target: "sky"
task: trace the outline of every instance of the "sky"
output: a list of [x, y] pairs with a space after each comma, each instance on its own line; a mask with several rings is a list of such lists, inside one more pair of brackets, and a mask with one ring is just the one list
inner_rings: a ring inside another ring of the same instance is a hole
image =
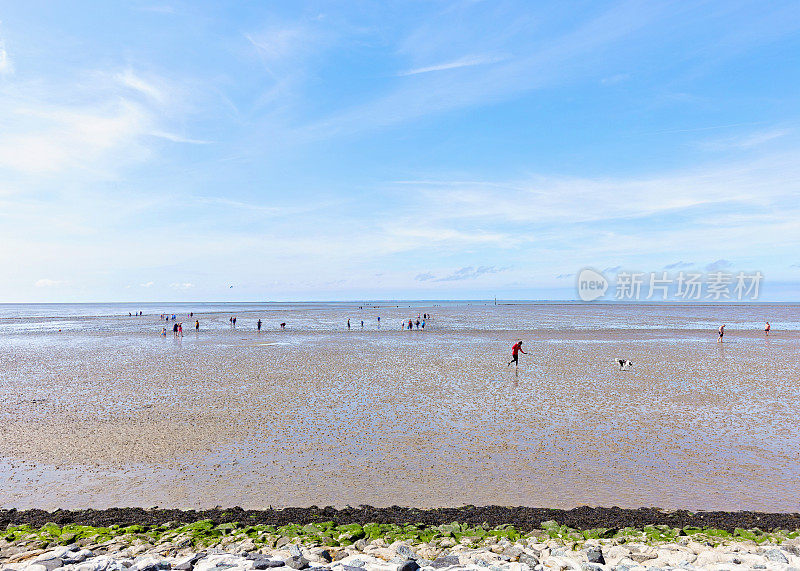
[[587, 267], [607, 272], [761, 271], [764, 301], [800, 300], [800, 2], [676, 2], [386, 1], [74, 1], [0, 0], [0, 302], [438, 299], [576, 299], [576, 274]]

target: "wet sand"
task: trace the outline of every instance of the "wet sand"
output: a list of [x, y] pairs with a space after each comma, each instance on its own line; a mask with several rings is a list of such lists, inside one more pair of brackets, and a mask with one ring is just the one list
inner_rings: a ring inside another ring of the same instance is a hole
[[[78, 508], [123, 505], [199, 508], [218, 506], [409, 505], [421, 507], [472, 505], [515, 505], [569, 508], [579, 505], [800, 512], [800, 441], [796, 427], [800, 402], [799, 331], [776, 331], [768, 340], [759, 332], [729, 330], [721, 346], [707, 329], [634, 329], [590, 330], [547, 328], [488, 330], [445, 327], [448, 309], [438, 309], [426, 332], [399, 331], [400, 312], [385, 318], [383, 330], [252, 330], [255, 315], [239, 314], [239, 331], [220, 326], [228, 315], [199, 315], [208, 330], [188, 331], [183, 340], [157, 337], [158, 317], [145, 317], [130, 328], [8, 334], [0, 341], [0, 507]], [[518, 337], [527, 340], [519, 373], [507, 366], [509, 347]], [[635, 362], [634, 370], [620, 373], [611, 361], [619, 355]]]

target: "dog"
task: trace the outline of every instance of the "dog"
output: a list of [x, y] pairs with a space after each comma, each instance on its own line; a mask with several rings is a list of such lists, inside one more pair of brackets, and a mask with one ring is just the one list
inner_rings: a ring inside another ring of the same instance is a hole
[[633, 363], [629, 360], [627, 359], [618, 358], [614, 361], [619, 365], [620, 370], [629, 370], [633, 367]]

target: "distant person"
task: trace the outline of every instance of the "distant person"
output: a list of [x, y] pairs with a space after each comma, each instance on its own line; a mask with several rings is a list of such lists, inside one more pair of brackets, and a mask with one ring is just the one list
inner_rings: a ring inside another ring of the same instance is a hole
[[179, 336], [183, 337], [182, 323], [178, 323], [178, 332]]
[[528, 354], [522, 350], [522, 346], [523, 340], [518, 340], [512, 347], [512, 360], [506, 365], [508, 366], [513, 363], [518, 367], [518, 353]]
[[162, 330], [160, 335], [163, 337], [166, 337], [167, 334], [166, 327], [162, 327]]
[[347, 329], [350, 330], [351, 328], [350, 319], [348, 319], [347, 322]]
[[262, 325], [262, 320], [259, 318], [257, 322], [257, 330], [260, 331], [261, 331]]
[[178, 325], [179, 324], [175, 323], [173, 325], [173, 333], [176, 338], [178, 334]]
[[410, 318], [408, 321], [408, 330], [412, 330], [413, 328], [413, 322]]
[[767, 336], [769, 335], [771, 328], [771, 326], [769, 322], [767, 320], [764, 331]]
[[235, 328], [237, 319], [237, 317], [236, 319], [235, 315], [232, 319], [232, 323]]
[[426, 323], [425, 319], [424, 318], [421, 323], [421, 327], [424, 331]]
[[200, 320], [196, 320], [195, 325], [195, 330], [198, 331], [199, 331], [199, 326], [200, 328], [199, 321]]
[[380, 327], [380, 325], [381, 317], [379, 316], [377, 317], [378, 327]]
[[420, 320], [419, 316], [418, 316], [415, 322], [416, 329], [419, 330], [420, 326]]
[[726, 326], [725, 323], [718, 328], [718, 338], [717, 342], [720, 343], [723, 341], [724, 331], [724, 330]]
[[360, 323], [362, 330], [364, 327], [364, 322], [362, 319]]
[[280, 326], [281, 330], [285, 330], [286, 323], [284, 322], [282, 322], [281, 324], [280, 322]]

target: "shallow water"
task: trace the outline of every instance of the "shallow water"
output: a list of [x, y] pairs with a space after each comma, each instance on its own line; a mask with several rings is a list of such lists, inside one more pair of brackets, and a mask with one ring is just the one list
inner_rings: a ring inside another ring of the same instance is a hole
[[[702, 509], [800, 510], [800, 441], [796, 428], [800, 406], [800, 305], [653, 306], [557, 304], [494, 305], [453, 303], [415, 304], [393, 302], [361, 310], [349, 304], [0, 306], [0, 504], [4, 507], [102, 507], [124, 505], [174, 507], [391, 504], [424, 506], [488, 504], [570, 507], [583, 504]], [[181, 312], [185, 336], [160, 338], [160, 312]], [[433, 314], [424, 331], [400, 331], [400, 322], [425, 311]], [[509, 347], [518, 337], [526, 341], [519, 372], [507, 366]], [[618, 356], [633, 360], [634, 370], [621, 373], [612, 362]], [[724, 344], [715, 343], [719, 323], [728, 323]], [[202, 330], [194, 332], [187, 311], [195, 311]], [[769, 339], [761, 331], [765, 318], [774, 326]], [[254, 331], [257, 318], [265, 321], [262, 333]], [[227, 320], [234, 313], [239, 318], [235, 330]], [[140, 308], [147, 316], [127, 317]]]

